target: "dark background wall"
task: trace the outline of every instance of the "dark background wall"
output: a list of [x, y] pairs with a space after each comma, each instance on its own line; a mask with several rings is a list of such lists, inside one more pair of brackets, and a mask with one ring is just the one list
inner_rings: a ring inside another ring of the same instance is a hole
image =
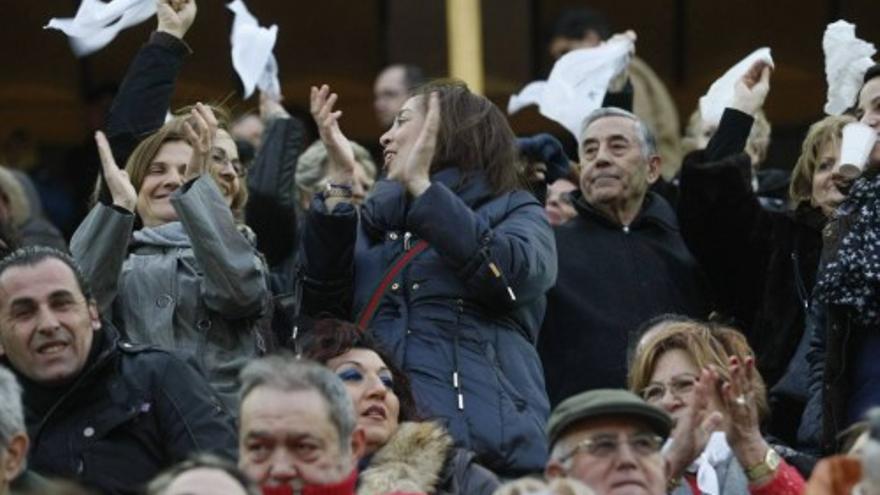
[[[545, 29], [565, 7], [588, 5], [606, 12], [617, 31], [632, 27], [638, 34], [637, 51], [665, 81], [677, 104], [683, 123], [708, 85], [728, 67], [759, 46], [770, 45], [777, 64], [767, 108], [782, 159], [789, 161], [806, 125], [820, 117], [825, 91], [821, 36], [826, 24], [841, 17], [857, 24], [859, 37], [880, 44], [880, 2], [873, 0], [812, 0], [790, 1], [750, 0], [648, 0], [642, 1], [596, 0], [588, 2], [565, 0], [482, 0], [487, 94], [503, 108], [509, 95], [534, 78], [546, 75], [551, 63], [545, 49]], [[289, 104], [306, 107], [309, 85], [328, 82], [341, 94], [345, 131], [355, 139], [372, 141], [380, 134], [371, 109], [372, 82], [377, 71], [389, 62], [413, 62], [424, 66], [431, 75], [445, 76], [447, 56], [443, 0], [248, 0], [248, 7], [264, 23], [278, 23], [280, 30], [275, 52], [281, 66], [283, 90]], [[21, 130], [13, 141], [29, 139], [43, 150], [43, 161], [56, 150], [88, 139], [90, 125], [97, 117], [83, 101], [90, 89], [121, 78], [130, 59], [155, 26], [155, 20], [122, 32], [112, 44], [86, 59], [74, 58], [62, 33], [40, 29], [52, 16], [71, 16], [79, 3], [75, 0], [7, 2], [4, 28], [0, 33], [0, 56], [5, 70], [0, 71], [0, 139], [8, 153], [10, 133]], [[255, 107], [255, 99], [241, 103], [229, 54], [231, 15], [220, 0], [199, 0], [199, 15], [187, 39], [195, 52], [183, 69], [174, 103], [182, 105], [199, 99], [218, 100], [227, 97], [237, 111]], [[533, 111], [525, 111], [510, 120], [517, 132], [528, 133], [554, 127]]]

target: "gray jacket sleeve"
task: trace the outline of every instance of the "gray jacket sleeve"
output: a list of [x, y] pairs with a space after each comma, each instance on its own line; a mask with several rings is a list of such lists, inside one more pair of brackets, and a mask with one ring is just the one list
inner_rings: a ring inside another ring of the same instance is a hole
[[135, 218], [134, 214], [122, 209], [97, 203], [74, 233], [70, 243], [70, 251], [82, 270], [87, 280], [91, 283], [94, 296], [101, 314], [109, 314], [110, 307], [116, 295], [118, 283], [123, 264], [126, 258]]
[[237, 228], [231, 212], [212, 177], [206, 174], [180, 187], [170, 199], [192, 244], [194, 254], [203, 272], [202, 296], [208, 308], [226, 318], [233, 319], [261, 316], [265, 309], [265, 302], [269, 300], [265, 266], [254, 248]]

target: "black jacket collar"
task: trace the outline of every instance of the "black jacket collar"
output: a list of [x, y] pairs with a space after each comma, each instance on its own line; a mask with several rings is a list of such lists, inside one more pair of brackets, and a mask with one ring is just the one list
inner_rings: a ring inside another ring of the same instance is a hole
[[[630, 229], [636, 229], [649, 224], [655, 225], [667, 230], [675, 231], [679, 230], [677, 218], [671, 206], [659, 195], [649, 191], [646, 195], [640, 211], [630, 225]], [[624, 227], [610, 218], [587, 202], [579, 189], [570, 193], [575, 208], [579, 215], [593, 219], [606, 226], [617, 229]]]

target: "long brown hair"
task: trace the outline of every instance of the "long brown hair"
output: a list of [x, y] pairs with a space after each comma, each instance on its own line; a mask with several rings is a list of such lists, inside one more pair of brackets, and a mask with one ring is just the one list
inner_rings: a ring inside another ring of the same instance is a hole
[[431, 173], [450, 167], [458, 167], [465, 177], [482, 170], [496, 195], [522, 187], [518, 163], [519, 157], [514, 134], [502, 112], [487, 98], [471, 93], [464, 82], [453, 80], [438, 80], [419, 87], [413, 92], [413, 96], [420, 96], [422, 111], [427, 112], [428, 95], [435, 92], [439, 95], [440, 111], [440, 125], [436, 150], [431, 169]]

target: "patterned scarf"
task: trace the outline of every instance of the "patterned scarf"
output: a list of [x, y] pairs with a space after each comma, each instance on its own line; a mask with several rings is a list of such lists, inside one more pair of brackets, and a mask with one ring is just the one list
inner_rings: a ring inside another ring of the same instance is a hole
[[864, 177], [857, 180], [838, 210], [839, 221], [846, 224], [840, 233], [842, 235], [837, 252], [832, 255], [822, 270], [816, 286], [816, 294], [821, 302], [853, 308], [853, 321], [867, 327], [880, 325], [880, 174], [872, 177]]

